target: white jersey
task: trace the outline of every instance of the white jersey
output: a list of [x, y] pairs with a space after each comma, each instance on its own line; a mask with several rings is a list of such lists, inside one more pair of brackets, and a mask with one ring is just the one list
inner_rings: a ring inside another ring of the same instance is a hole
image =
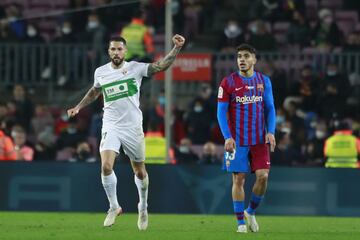
[[123, 66], [119, 69], [115, 69], [111, 66], [111, 62], [97, 68], [94, 74], [94, 87], [103, 89], [102, 90], [104, 102], [103, 112], [104, 110], [103, 121], [103, 128], [114, 128], [112, 127], [123, 128], [142, 126], [142, 113], [139, 107], [140, 103], [139, 99], [140, 95], [140, 89], [142, 78], [147, 76], [148, 68], [149, 64], [145, 63], [141, 63], [133, 61], [129, 62], [125, 61]]

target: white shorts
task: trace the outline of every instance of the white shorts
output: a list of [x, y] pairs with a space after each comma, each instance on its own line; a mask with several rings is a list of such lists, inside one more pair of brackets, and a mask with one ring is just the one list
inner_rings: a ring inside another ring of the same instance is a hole
[[135, 127], [133, 128], [120, 129], [118, 128], [102, 128], [102, 137], [99, 149], [100, 153], [105, 150], [112, 150], [119, 154], [120, 147], [122, 146], [125, 153], [132, 161], [141, 162], [145, 160], [145, 146], [144, 135], [142, 127]]

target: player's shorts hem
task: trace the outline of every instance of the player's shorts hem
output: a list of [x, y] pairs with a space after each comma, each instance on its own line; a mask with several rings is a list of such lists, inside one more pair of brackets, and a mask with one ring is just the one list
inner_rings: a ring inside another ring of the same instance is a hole
[[114, 148], [106, 147], [108, 148], [103, 148], [99, 150], [100, 153], [104, 151], [110, 150], [115, 152], [115, 153], [119, 154], [119, 150], [115, 150]]

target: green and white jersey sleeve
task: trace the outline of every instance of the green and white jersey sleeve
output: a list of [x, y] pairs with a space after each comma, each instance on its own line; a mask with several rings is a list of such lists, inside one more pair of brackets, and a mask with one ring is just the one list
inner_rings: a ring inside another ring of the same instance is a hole
[[139, 101], [140, 93], [140, 89], [142, 78], [147, 76], [147, 73], [149, 64], [132, 61], [130, 62], [125, 62], [123, 66], [119, 69], [112, 69], [111, 62], [96, 69], [94, 75], [94, 87], [102, 89], [104, 104], [103, 128], [110, 128], [114, 127], [123, 128], [139, 126], [142, 126], [142, 113], [139, 107], [140, 103]]

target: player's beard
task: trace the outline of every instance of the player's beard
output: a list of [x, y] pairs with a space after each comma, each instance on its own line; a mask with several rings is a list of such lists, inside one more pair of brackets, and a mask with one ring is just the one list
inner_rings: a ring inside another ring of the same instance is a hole
[[125, 59], [122, 59], [118, 57], [115, 57], [111, 59], [112, 62], [114, 66], [118, 67], [121, 66], [124, 60]]

